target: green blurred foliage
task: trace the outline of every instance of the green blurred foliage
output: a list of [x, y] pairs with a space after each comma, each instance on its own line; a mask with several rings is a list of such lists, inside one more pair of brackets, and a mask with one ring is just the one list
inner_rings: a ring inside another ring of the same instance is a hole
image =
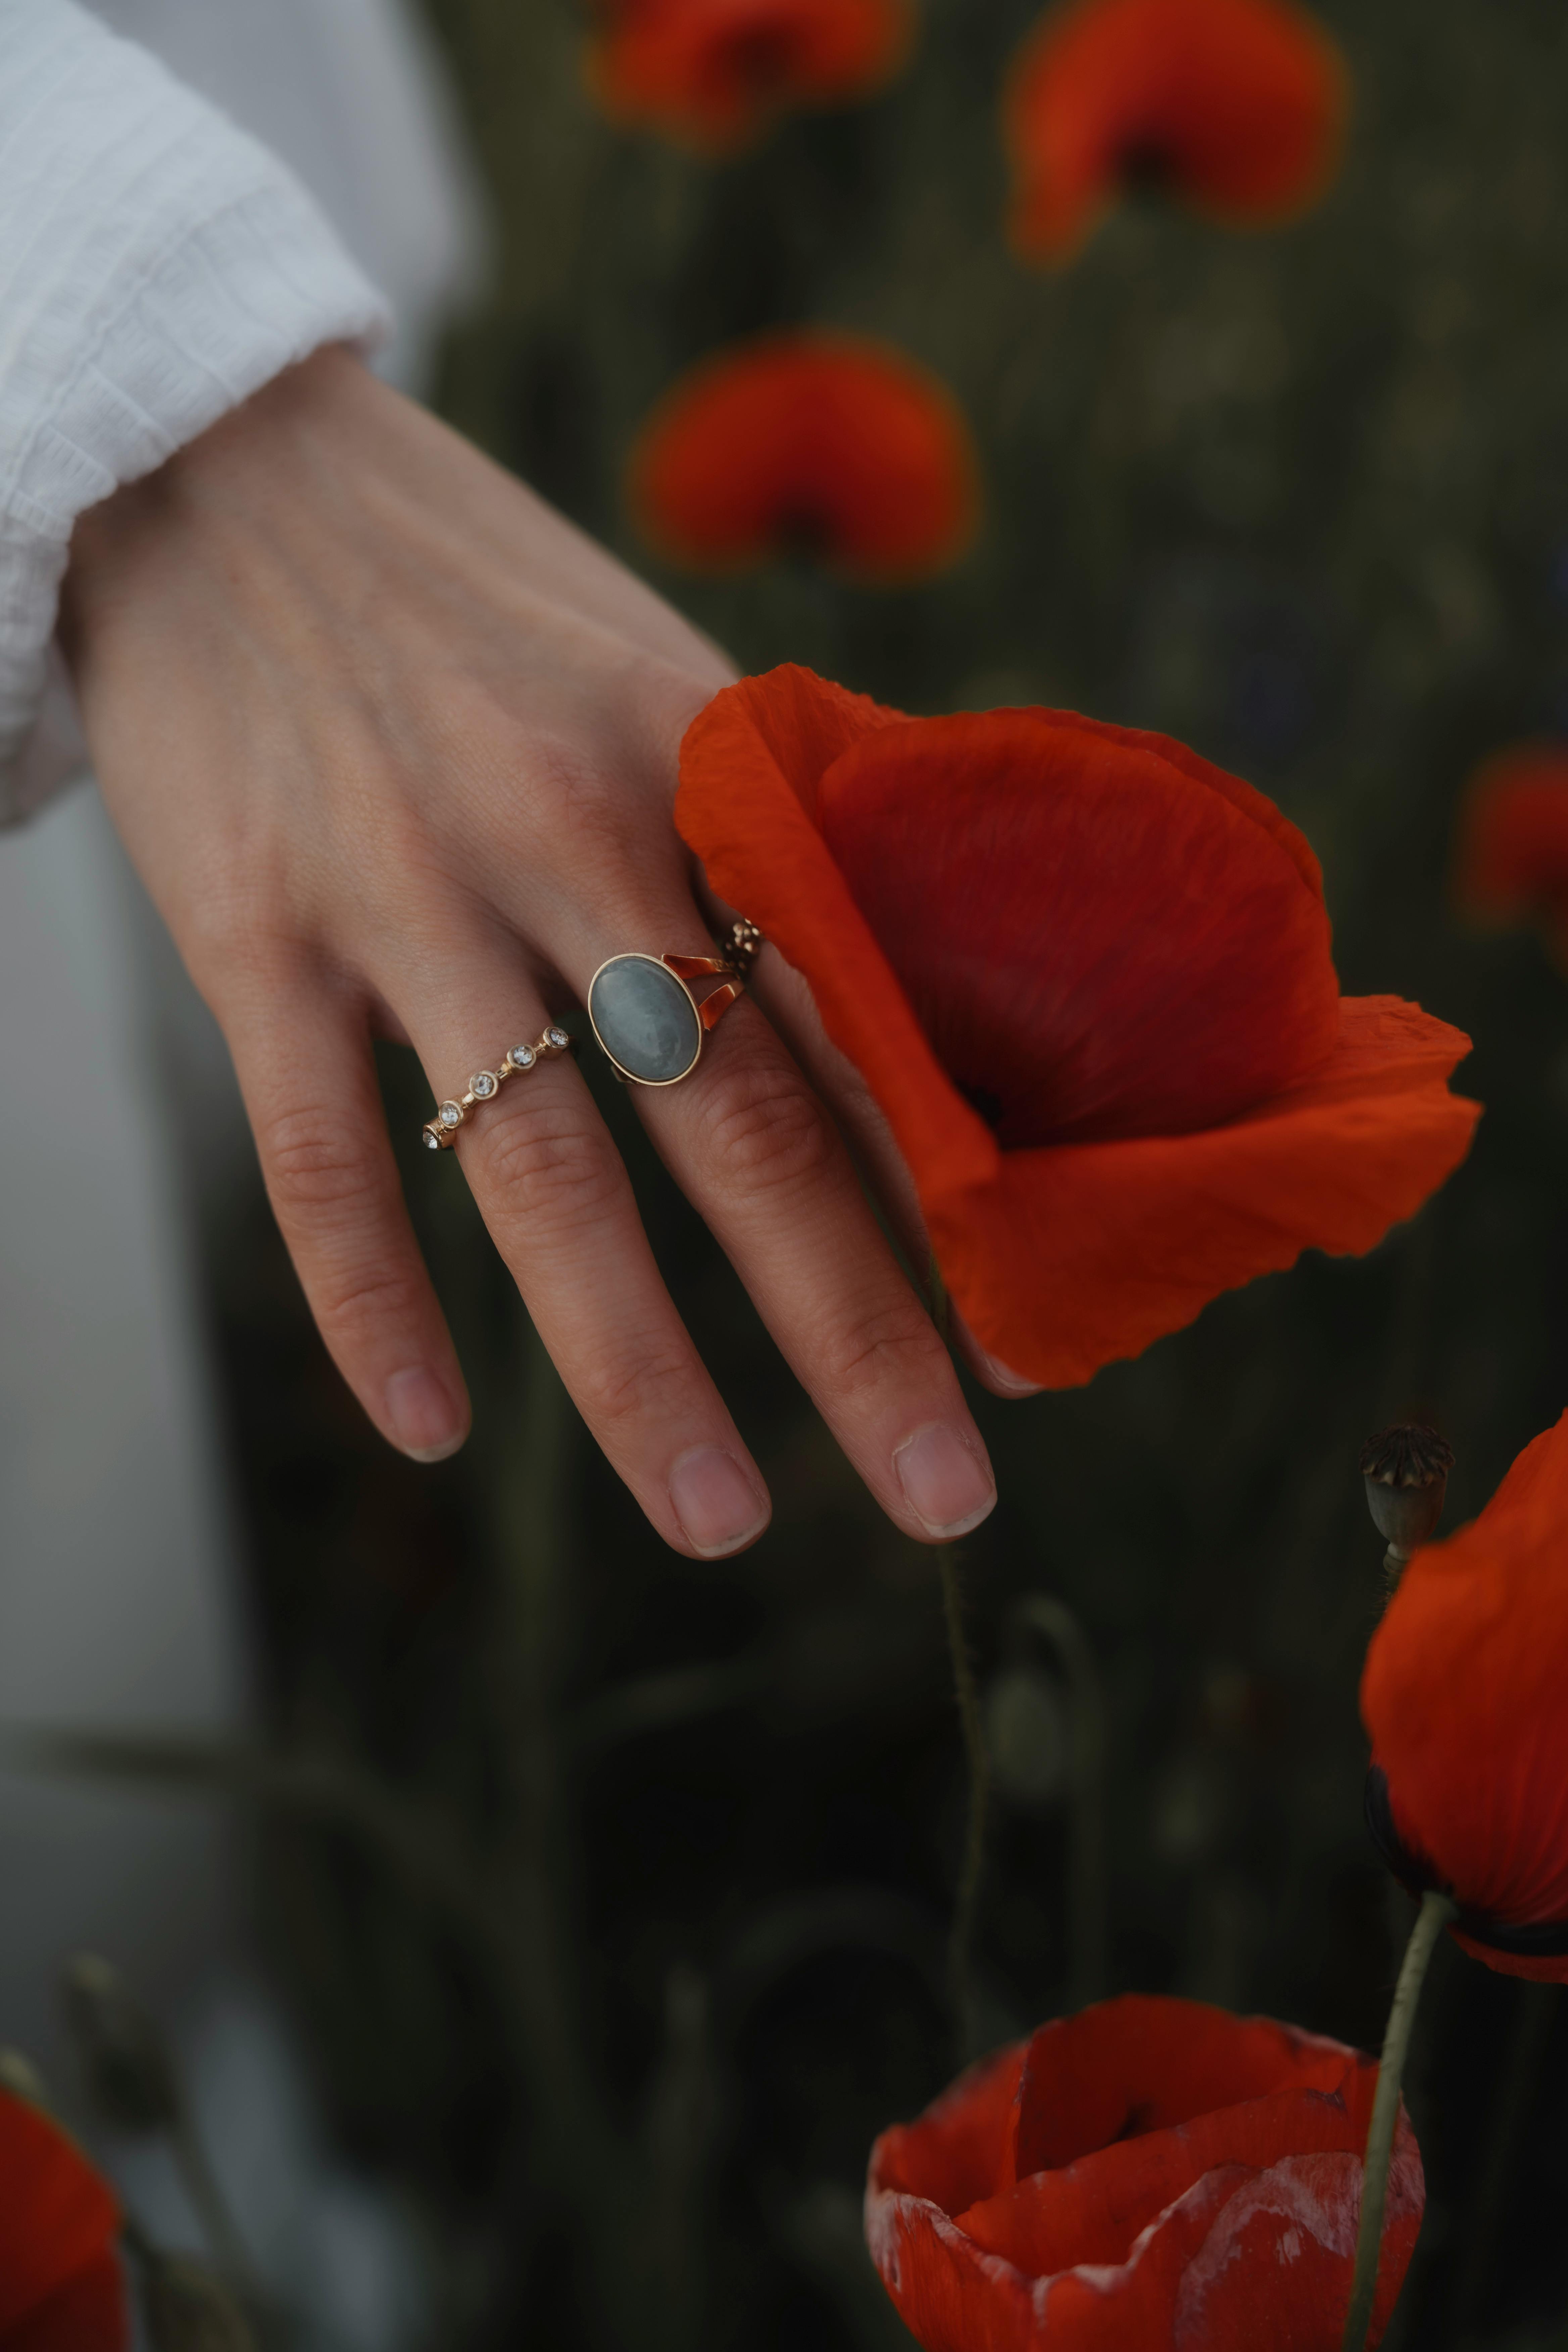
[[[1450, 1525], [1481, 1504], [1515, 1452], [1567, 1402], [1568, 992], [1533, 939], [1468, 936], [1447, 903], [1452, 815], [1468, 768], [1501, 740], [1568, 728], [1568, 24], [1548, 0], [1333, 0], [1356, 90], [1345, 169], [1322, 206], [1281, 234], [1231, 236], [1158, 201], [1129, 202], [1063, 276], [1028, 272], [1007, 253], [994, 103], [1025, 0], [929, 0], [911, 69], [869, 107], [788, 121], [753, 152], [717, 166], [601, 122], [584, 100], [572, 0], [431, 0], [496, 208], [494, 288], [447, 352], [439, 398], [450, 418], [643, 569], [619, 497], [637, 425], [682, 366], [731, 337], [785, 320], [824, 320], [893, 337], [948, 378], [972, 415], [987, 470], [988, 523], [973, 558], [933, 586], [873, 594], [791, 563], [724, 583], [652, 575], [748, 669], [791, 658], [916, 711], [1038, 699], [1175, 733], [1274, 794], [1322, 855], [1346, 989], [1409, 994], [1476, 1037], [1460, 1082], [1488, 1105], [1472, 1160], [1422, 1216], [1359, 1264], [1308, 1258], [1080, 1391], [1005, 1407], [978, 1398], [1003, 1499], [966, 1557], [982, 1676], [1014, 1677], [979, 1943], [984, 1994], [998, 2035], [1059, 2007], [1068, 1973], [1068, 1827], [1047, 1767], [1053, 1682], [1018, 1699], [1011, 1610], [1037, 1591], [1068, 1601], [1099, 1656], [1110, 1718], [1110, 1989], [1176, 1990], [1375, 2043], [1408, 1916], [1364, 1841], [1355, 1682], [1382, 1590], [1355, 1461], [1368, 1431], [1412, 1413], [1436, 1419], [1457, 1448]], [[441, 2346], [631, 2342], [594, 2279], [622, 2258], [572, 2186], [587, 2106], [649, 2154], [679, 2279], [645, 2291], [646, 2342], [756, 2348], [891, 2344], [899, 2334], [859, 2257], [854, 2197], [872, 2133], [928, 2098], [952, 2067], [940, 1960], [962, 1830], [962, 1768], [931, 1563], [879, 1519], [771, 1348], [736, 1280], [647, 1148], [625, 1094], [599, 1084], [677, 1298], [773, 1487], [774, 1527], [744, 1561], [706, 1569], [665, 1553], [561, 1409], [455, 1168], [408, 1151], [407, 1182], [477, 1395], [469, 1454], [434, 1475], [390, 1460], [363, 1429], [312, 1337], [259, 1204], [237, 1205], [214, 1256], [279, 1738], [349, 1753], [542, 1887], [571, 2065], [542, 2079], [462, 1934], [342, 1832], [276, 1821], [262, 1846], [264, 1916], [345, 2137], [420, 2201], [439, 2256]], [[1431, 2184], [1426, 2231], [1392, 2344], [1546, 2344], [1563, 2299], [1567, 2040], [1555, 2011], [1447, 1950], [1435, 1971], [1410, 2091]], [[426, 1107], [417, 1072], [385, 1057], [395, 1134], [412, 1137]]]

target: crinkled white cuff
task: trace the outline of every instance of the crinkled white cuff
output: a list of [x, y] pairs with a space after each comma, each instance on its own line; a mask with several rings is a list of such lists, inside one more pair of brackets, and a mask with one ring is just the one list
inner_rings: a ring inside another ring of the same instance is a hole
[[53, 696], [48, 727], [39, 728], [60, 583], [76, 516], [118, 487], [147, 473], [287, 366], [330, 341], [372, 341], [386, 330], [385, 307], [289, 169], [135, 46], [117, 38], [73, 0], [0, 0], [0, 823], [25, 815], [79, 762], [80, 747]]

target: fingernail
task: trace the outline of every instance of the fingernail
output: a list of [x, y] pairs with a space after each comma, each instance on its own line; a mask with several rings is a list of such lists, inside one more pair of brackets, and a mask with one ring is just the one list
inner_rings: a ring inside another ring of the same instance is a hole
[[416, 1462], [433, 1463], [447, 1457], [459, 1448], [467, 1434], [467, 1417], [458, 1411], [447, 1388], [427, 1368], [417, 1366], [402, 1370], [388, 1380], [385, 1391], [385, 1412], [395, 1444]]
[[906, 1501], [931, 1536], [952, 1539], [968, 1531], [990, 1513], [997, 1496], [989, 1467], [953, 1426], [933, 1423], [915, 1432], [894, 1451], [893, 1461]]
[[706, 1445], [692, 1449], [677, 1460], [669, 1478], [669, 1498], [681, 1529], [695, 1551], [705, 1558], [733, 1552], [760, 1533], [770, 1517], [769, 1503], [730, 1453], [717, 1446]]
[[1029, 1380], [1015, 1372], [996, 1357], [982, 1351], [982, 1359], [987, 1377], [1000, 1392], [1014, 1398], [1042, 1393], [1042, 1384]]

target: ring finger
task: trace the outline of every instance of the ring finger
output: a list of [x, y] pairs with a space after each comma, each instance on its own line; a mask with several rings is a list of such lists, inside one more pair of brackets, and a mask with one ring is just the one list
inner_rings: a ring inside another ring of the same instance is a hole
[[[571, 1059], [541, 1058], [504, 1083], [459, 1126], [456, 1149], [488, 1227], [518, 1285], [545, 1346], [596, 1441], [659, 1532], [677, 1549], [700, 1557], [724, 1556], [756, 1539], [771, 1514], [766, 1489], [658, 1275], [618, 1152]], [[497, 1024], [509, 1019], [521, 1046], [540, 1039], [548, 1016], [533, 985], [503, 954], [494, 953], [439, 975], [419, 1006], [397, 1008], [426, 1068], [454, 1099], [482, 1067], [495, 1074], [507, 1051]], [[476, 1040], [490, 1040], [489, 1064], [472, 1061]]]

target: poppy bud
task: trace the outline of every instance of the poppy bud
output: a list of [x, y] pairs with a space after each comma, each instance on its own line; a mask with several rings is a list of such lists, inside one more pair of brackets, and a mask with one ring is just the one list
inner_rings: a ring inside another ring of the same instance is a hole
[[93, 1954], [79, 1954], [68, 1962], [63, 1972], [62, 1990], [66, 2019], [82, 2063], [89, 2097], [101, 2118], [112, 2126], [139, 2134], [173, 2128], [180, 2117], [181, 2105], [172, 2060], [159, 2028], [111, 1963]]
[[1388, 1547], [1385, 1563], [1393, 1581], [1414, 1551], [1434, 1536], [1444, 1509], [1447, 1475], [1455, 1462], [1452, 1450], [1436, 1431], [1423, 1423], [1394, 1424], [1368, 1439], [1359, 1459], [1371, 1517]]
[[153, 2352], [253, 2352], [254, 2336], [233, 2300], [205, 2267], [187, 2256], [158, 2252], [149, 2260], [144, 2276], [143, 2306], [148, 2338]]

